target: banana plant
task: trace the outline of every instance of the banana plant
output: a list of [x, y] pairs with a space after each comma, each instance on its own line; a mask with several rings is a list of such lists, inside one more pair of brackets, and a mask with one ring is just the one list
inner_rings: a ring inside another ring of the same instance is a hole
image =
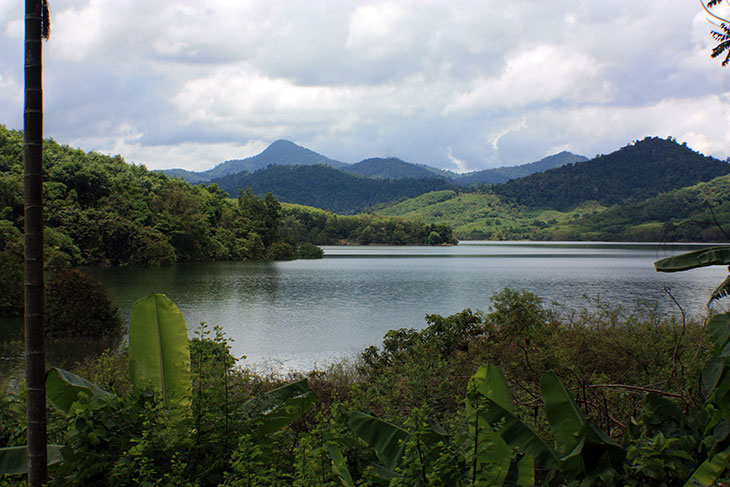
[[577, 482], [581, 485], [592, 485], [599, 478], [606, 484], [610, 484], [615, 475], [623, 466], [625, 455], [624, 449], [584, 416], [569, 393], [551, 370], [541, 378], [541, 392], [546, 411], [547, 418], [555, 438], [555, 448], [551, 447], [527, 426], [501, 404], [491, 398], [486, 398], [486, 411], [483, 417], [508, 445], [532, 455], [539, 464], [550, 471], [550, 476], [560, 476], [569, 482]]
[[530, 455], [514, 451], [489, 424], [485, 415], [489, 399], [499, 405], [505, 410], [512, 413], [513, 407], [511, 394], [504, 378], [499, 369], [493, 366], [481, 366], [468, 382], [466, 398], [466, 411], [469, 422], [469, 431], [470, 447], [467, 451], [466, 459], [470, 467], [469, 478], [469, 486], [498, 486], [502, 485], [525, 486], [534, 485], [534, 458]]
[[192, 383], [191, 379], [189, 343], [186, 326], [181, 313], [175, 304], [162, 294], [154, 294], [138, 300], [133, 306], [130, 319], [129, 342], [129, 376], [132, 383], [137, 389], [150, 389], [159, 395], [166, 409], [177, 412], [182, 411], [189, 412], [192, 401]]
[[[129, 333], [129, 375], [132, 385], [139, 390], [152, 390], [162, 401], [167, 412], [169, 426], [190, 415], [192, 388], [190, 366], [189, 343], [184, 320], [177, 306], [163, 294], [153, 294], [138, 301], [133, 305]], [[314, 396], [305, 379], [276, 389], [248, 401], [241, 406], [240, 412], [253, 420], [251, 428], [254, 436], [259, 437], [275, 432], [302, 416], [313, 404]], [[75, 408], [87, 407], [98, 408], [114, 408], [120, 403], [120, 399], [80, 376], [59, 368], [51, 368], [46, 375], [46, 392], [48, 401], [69, 418], [74, 416]], [[27, 469], [25, 458], [26, 446], [0, 448], [0, 474], [24, 474]], [[50, 445], [49, 450], [49, 465], [62, 462], [64, 452], [71, 454], [62, 445]], [[108, 425], [96, 425], [91, 434], [103, 436]]]
[[[468, 382], [466, 398], [466, 414], [469, 422], [468, 441], [463, 450], [463, 455], [451, 462], [452, 468], [440, 470], [442, 484], [476, 487], [509, 486], [534, 486], [534, 457], [512, 448], [490, 424], [488, 415], [490, 402], [494, 402], [506, 411], [511, 411], [513, 406], [510, 392], [500, 371], [496, 367], [482, 366]], [[412, 432], [376, 417], [370, 413], [357, 411], [350, 414], [349, 425], [354, 434], [370, 446], [381, 463], [374, 468], [376, 477], [388, 481], [400, 477], [399, 471], [406, 467], [406, 446], [410, 443], [417, 443], [423, 478], [434, 474], [432, 465], [454, 453], [447, 446], [451, 440], [446, 432], [435, 422], [430, 422], [423, 432]], [[336, 472], [340, 475], [341, 483], [347, 487], [353, 484], [348, 470], [341, 470], [345, 464], [341, 452], [335, 444], [328, 448]]]
[[685, 486], [709, 486], [714, 485], [721, 475], [725, 473], [730, 465], [730, 435], [727, 426], [730, 422], [730, 313], [713, 316], [708, 323], [707, 330], [714, 343], [713, 354], [704, 367], [702, 373], [702, 384], [707, 397], [704, 407], [711, 416], [710, 423], [706, 437], [713, 440], [714, 446], [706, 453], [707, 459], [692, 473]]
[[[655, 263], [655, 269], [659, 272], [678, 272], [706, 266], [723, 265], [730, 265], [730, 246], [725, 245], [723, 246], [714, 246], [662, 259]], [[708, 306], [715, 300], [730, 295], [730, 273], [712, 293], [708, 302]]]
[[294, 421], [301, 418], [307, 410], [313, 406], [316, 398], [309, 387], [307, 378], [293, 383], [285, 385], [251, 399], [242, 405], [238, 411], [241, 416], [249, 419], [249, 430], [254, 438], [260, 438], [280, 430]]
[[[715, 428], [708, 431], [709, 435], [717, 440], [714, 447], [708, 452], [705, 460], [687, 480], [686, 486], [712, 486], [730, 466], [730, 440], [726, 426], [730, 421], [730, 313], [724, 313], [712, 317], [708, 323], [707, 330], [714, 343], [713, 354], [706, 363], [702, 373], [702, 385], [707, 398], [703, 407], [713, 415], [711, 422]], [[655, 269], [660, 272], [678, 272], [706, 266], [723, 265], [730, 265], [730, 246], [725, 245], [710, 247], [666, 258], [655, 262]], [[712, 292], [708, 303], [708, 307], [713, 301], [730, 295], [730, 273]]]

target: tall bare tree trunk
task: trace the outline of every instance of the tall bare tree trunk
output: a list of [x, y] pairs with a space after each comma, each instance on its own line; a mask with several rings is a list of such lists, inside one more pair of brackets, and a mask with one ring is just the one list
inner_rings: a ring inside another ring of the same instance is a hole
[[25, 243], [25, 366], [27, 409], [28, 483], [30, 487], [39, 487], [47, 481], [47, 445], [45, 387], [45, 352], [43, 323], [44, 309], [44, 284], [42, 172], [43, 116], [42, 72], [42, 36], [46, 31], [43, 21], [44, 6], [42, 0], [26, 0], [25, 35], [25, 95], [24, 118], [24, 187], [25, 209], [24, 231]]

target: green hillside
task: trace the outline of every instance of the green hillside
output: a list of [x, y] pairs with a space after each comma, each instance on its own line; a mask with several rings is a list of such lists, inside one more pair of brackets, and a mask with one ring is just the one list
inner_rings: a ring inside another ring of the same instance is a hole
[[239, 173], [211, 181], [231, 194], [237, 194], [238, 190], [250, 187], [254, 193], [259, 195], [270, 192], [280, 201], [300, 204], [329, 210], [342, 214], [354, 214], [376, 205], [412, 197], [432, 191], [446, 189], [454, 187], [449, 182], [434, 178], [388, 180], [358, 176], [324, 165], [300, 166], [286, 166], [276, 165], [251, 173]]
[[[529, 208], [506, 202], [493, 192], [473, 193], [450, 191], [440, 191], [430, 193], [390, 206], [379, 209], [379, 214], [413, 218], [420, 217], [427, 223], [450, 224], [457, 238], [468, 240], [515, 240], [530, 239], [534, 240], [567, 239], [568, 232], [574, 231], [570, 223], [576, 219], [576, 215], [602, 210], [603, 208], [594, 203], [589, 203], [570, 212]], [[560, 231], [560, 237], [555, 237], [546, 230], [550, 227]], [[573, 240], [580, 237], [571, 233]]]
[[379, 210], [382, 215], [398, 215], [412, 218], [421, 216], [426, 223], [450, 224], [459, 239], [532, 240], [594, 240], [617, 241], [680, 241], [715, 242], [728, 241], [730, 233], [730, 174], [706, 182], [660, 194], [642, 201], [605, 206], [593, 201], [585, 202], [569, 211], [532, 208], [505, 201], [494, 192], [478, 193], [458, 193], [454, 191], [441, 191], [429, 193]]
[[576, 163], [508, 182], [493, 188], [502, 198], [530, 207], [549, 208], [566, 211], [586, 201], [597, 201], [604, 205], [612, 205], [632, 201], [641, 201], [661, 193], [703, 182], [730, 173], [730, 164], [698, 153], [683, 145], [679, 145], [673, 139], [646, 138], [610, 154], [597, 157], [589, 161]]

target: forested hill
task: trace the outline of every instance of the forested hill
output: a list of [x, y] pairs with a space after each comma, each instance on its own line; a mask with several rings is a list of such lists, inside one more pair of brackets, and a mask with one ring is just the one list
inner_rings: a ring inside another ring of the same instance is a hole
[[431, 178], [415, 179], [408, 178], [392, 180], [369, 178], [354, 175], [324, 165], [304, 166], [288, 166], [272, 165], [265, 169], [250, 173], [240, 173], [211, 181], [234, 196], [239, 190], [250, 187], [255, 194], [263, 194], [270, 192], [280, 201], [305, 205], [328, 210], [343, 214], [353, 214], [375, 205], [413, 197], [432, 191], [453, 188], [452, 184], [444, 180]]
[[[111, 157], [64, 146], [47, 139], [43, 145], [46, 264], [51, 268], [82, 265], [162, 265], [182, 261], [259, 259], [277, 257], [272, 253], [279, 238], [277, 232], [280, 209], [279, 202], [270, 197], [261, 200], [248, 194], [234, 201], [215, 185], [192, 185], [137, 165], [128, 164], [119, 156]], [[23, 192], [23, 133], [0, 126], [0, 259], [5, 270], [18, 248], [22, 256]]]
[[447, 178], [450, 173], [429, 167], [411, 163], [405, 162], [397, 158], [370, 158], [342, 168], [349, 173], [370, 177], [377, 177], [387, 179], [395, 179], [410, 178], [414, 179], [431, 178]]
[[518, 179], [494, 187], [494, 192], [503, 198], [530, 207], [550, 208], [565, 211], [585, 201], [596, 201], [607, 206], [628, 201], [638, 201], [649, 198], [658, 194], [712, 179], [730, 173], [730, 164], [698, 153], [684, 145], [679, 145], [673, 140], [647, 137], [610, 154], [597, 157], [591, 160], [557, 168]]
[[328, 158], [315, 152], [286, 140], [277, 140], [268, 146], [264, 151], [257, 155], [243, 159], [236, 159], [225, 161], [206, 171], [196, 172], [179, 169], [164, 170], [163, 172], [172, 177], [181, 178], [193, 183], [205, 182], [240, 172], [253, 172], [271, 165], [307, 165], [324, 164], [339, 168], [348, 166], [348, 164]]
[[548, 156], [538, 161], [533, 162], [516, 166], [508, 166], [489, 169], [462, 174], [454, 178], [454, 182], [460, 185], [466, 186], [476, 184], [495, 184], [504, 183], [510, 180], [528, 176], [532, 174], [567, 165], [588, 160], [585, 156], [574, 154], [570, 152], [564, 151], [559, 153]]

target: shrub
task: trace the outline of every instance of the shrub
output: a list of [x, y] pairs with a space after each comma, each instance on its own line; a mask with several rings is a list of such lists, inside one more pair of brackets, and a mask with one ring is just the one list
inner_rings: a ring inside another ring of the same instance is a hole
[[291, 260], [295, 259], [296, 255], [295, 249], [292, 245], [285, 241], [279, 241], [274, 243], [267, 249], [266, 256], [268, 260]]
[[45, 327], [48, 335], [58, 337], [108, 337], [120, 335], [122, 328], [118, 307], [113, 304], [106, 291], [101, 284], [83, 272], [71, 268], [54, 272], [46, 287]]
[[323, 257], [324, 251], [319, 247], [310, 243], [301, 243], [297, 248], [296, 254], [296, 258], [301, 259], [318, 259]]

